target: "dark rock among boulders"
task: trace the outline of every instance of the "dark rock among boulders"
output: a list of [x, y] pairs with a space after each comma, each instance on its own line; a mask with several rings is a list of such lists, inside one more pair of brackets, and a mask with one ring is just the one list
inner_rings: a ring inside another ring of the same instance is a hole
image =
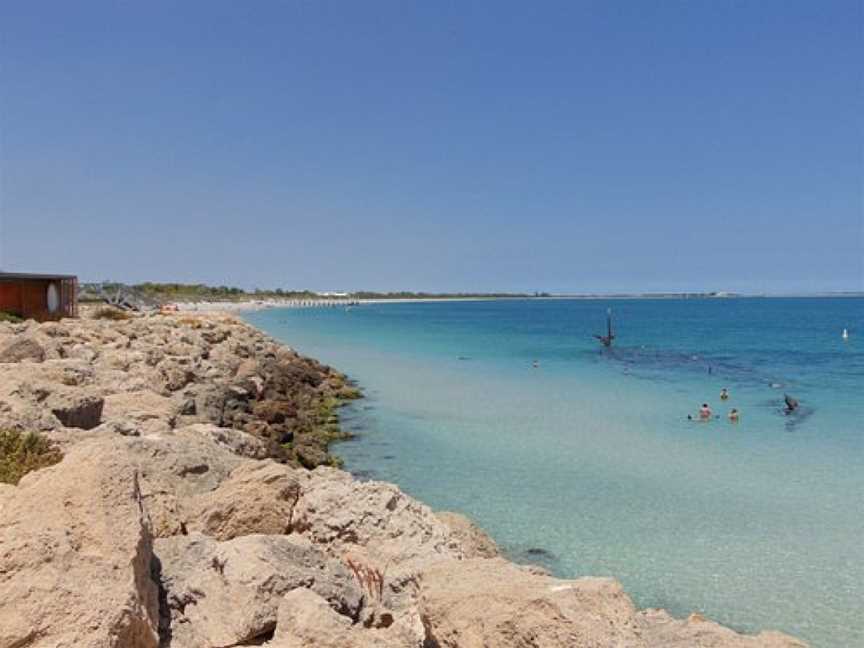
[[57, 391], [49, 397], [47, 403], [51, 411], [64, 427], [90, 430], [100, 425], [104, 403], [104, 398], [93, 393], [72, 392], [72, 391]]

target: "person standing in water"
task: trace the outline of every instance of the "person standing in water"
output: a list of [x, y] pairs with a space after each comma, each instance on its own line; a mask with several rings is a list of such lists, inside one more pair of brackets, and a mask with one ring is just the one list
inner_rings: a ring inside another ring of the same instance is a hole
[[739, 413], [737, 409], [736, 408], [732, 408], [728, 416], [730, 422], [733, 423], [737, 423], [739, 420]]
[[720, 399], [724, 401], [729, 399], [729, 395], [728, 391], [725, 387], [721, 389], [720, 395]]
[[703, 403], [699, 411], [699, 416], [700, 420], [706, 421], [711, 419], [712, 415], [712, 411], [707, 403]]

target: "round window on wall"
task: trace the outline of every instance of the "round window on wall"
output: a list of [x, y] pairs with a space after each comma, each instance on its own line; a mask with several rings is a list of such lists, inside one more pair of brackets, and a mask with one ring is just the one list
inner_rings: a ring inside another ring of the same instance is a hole
[[56, 313], [60, 305], [59, 292], [56, 284], [52, 283], [48, 285], [47, 292], [47, 308], [49, 313]]

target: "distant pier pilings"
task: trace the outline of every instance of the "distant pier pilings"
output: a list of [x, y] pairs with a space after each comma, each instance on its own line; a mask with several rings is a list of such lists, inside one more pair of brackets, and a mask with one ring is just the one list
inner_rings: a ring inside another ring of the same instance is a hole
[[330, 298], [323, 298], [321, 299], [296, 299], [282, 300], [278, 302], [278, 307], [291, 308], [333, 308], [354, 306], [361, 304], [361, 299], [341, 298], [336, 299]]

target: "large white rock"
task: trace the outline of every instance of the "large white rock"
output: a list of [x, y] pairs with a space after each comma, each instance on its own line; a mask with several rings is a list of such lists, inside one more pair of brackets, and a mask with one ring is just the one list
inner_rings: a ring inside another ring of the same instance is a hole
[[633, 604], [616, 581], [609, 579], [582, 579], [574, 581], [562, 581], [550, 577], [533, 575], [502, 559], [473, 559], [460, 562], [443, 561], [424, 572], [421, 578], [420, 610], [432, 644], [444, 648], [479, 648], [489, 646], [642, 646], [635, 625]]
[[289, 532], [292, 524], [293, 510], [300, 494], [299, 480], [293, 468], [269, 461], [242, 463], [219, 487], [194, 499], [190, 504], [187, 528], [191, 531], [199, 531], [220, 540], [227, 540], [248, 534], [284, 534]]
[[340, 554], [358, 552], [370, 559], [380, 562], [381, 568], [387, 563], [405, 565], [413, 561], [425, 564], [430, 560], [445, 557], [464, 557], [461, 545], [448, 526], [437, 517], [429, 507], [406, 495], [395, 485], [377, 481], [358, 482], [347, 473], [336, 469], [320, 467], [306, 474], [306, 479], [301, 485], [302, 492], [294, 511], [293, 531], [306, 536], [314, 543], [329, 547], [331, 551]]
[[686, 619], [675, 619], [664, 610], [651, 609], [640, 612], [637, 616], [640, 629], [647, 645], [668, 648], [690, 648], [694, 646], [701, 648], [806, 648], [806, 644], [786, 634], [774, 631], [764, 631], [754, 635], [743, 635], [709, 620], [696, 613], [692, 614]]
[[458, 541], [466, 558], [478, 557], [483, 558], [492, 558], [501, 555], [498, 547], [494, 540], [476, 524], [464, 515], [458, 513], [446, 511], [435, 512], [436, 517], [447, 526], [453, 535]]
[[103, 417], [106, 421], [121, 419], [142, 422], [155, 419], [160, 420], [172, 425], [179, 409], [179, 404], [170, 398], [161, 395], [149, 390], [143, 390], [132, 392], [122, 392], [110, 395], [105, 398]]
[[393, 625], [389, 629], [367, 628], [334, 611], [327, 601], [313, 591], [306, 589], [295, 589], [284, 596], [278, 609], [278, 619], [274, 638], [263, 645], [272, 648], [423, 648], [423, 641], [411, 633]]
[[163, 537], [182, 533], [189, 518], [188, 505], [198, 496], [216, 489], [234, 469], [248, 460], [233, 453], [228, 445], [215, 444], [209, 436], [185, 428], [171, 432], [124, 439], [126, 447], [141, 476], [141, 488], [143, 500], [152, 522], [154, 536]]
[[11, 338], [0, 342], [0, 363], [41, 362], [45, 360], [46, 356], [45, 350], [42, 344], [32, 337], [28, 337], [21, 336]]
[[84, 442], [73, 448], [60, 464], [26, 475], [11, 495], [6, 488], [0, 508], [0, 648], [50, 647], [55, 648], [156, 648], [158, 615], [157, 588], [150, 576], [151, 540], [148, 520], [143, 509], [136, 470], [120, 444], [109, 441]]
[[170, 636], [171, 648], [195, 648], [238, 645], [272, 633], [276, 625], [277, 611], [283, 595], [297, 588], [310, 588], [323, 597], [331, 607], [352, 618], [358, 616], [362, 603], [362, 596], [354, 577], [344, 564], [327, 556], [301, 539], [284, 536], [250, 535], [223, 542], [198, 534], [157, 539], [155, 548], [170, 616], [163, 619], [163, 637]]
[[804, 644], [783, 634], [774, 632], [751, 636], [740, 634], [697, 616], [677, 622], [664, 612], [639, 613], [617, 580], [605, 578], [585, 578], [566, 580], [530, 573], [502, 559], [472, 559], [464, 561], [441, 561], [422, 574], [420, 581], [419, 610], [425, 624], [428, 644], [441, 648], [485, 648], [490, 646], [529, 647], [586, 646], [631, 648], [668, 647], [693, 648], [802, 648]]

